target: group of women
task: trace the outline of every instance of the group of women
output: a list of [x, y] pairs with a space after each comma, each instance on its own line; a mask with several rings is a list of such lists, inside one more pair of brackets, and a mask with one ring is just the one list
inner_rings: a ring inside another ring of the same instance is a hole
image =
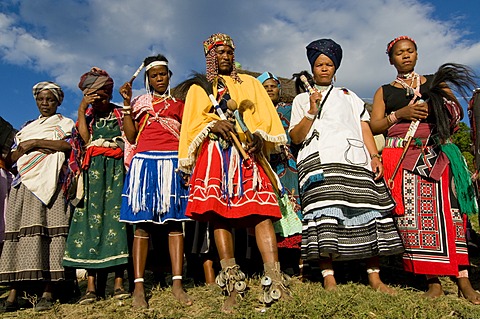
[[[443, 292], [438, 276], [455, 276], [462, 295], [473, 304], [480, 304], [480, 294], [473, 289], [468, 278], [468, 257], [464, 227], [465, 216], [478, 210], [467, 170], [450, 138], [455, 131], [462, 116], [462, 108], [443, 80], [449, 77], [419, 75], [414, 70], [417, 60], [417, 45], [413, 39], [402, 35], [387, 45], [388, 59], [398, 72], [395, 80], [380, 87], [375, 94], [371, 116], [367, 111], [363, 101], [351, 90], [333, 85], [342, 60], [342, 48], [332, 39], [315, 40], [306, 47], [312, 74], [312, 83], [303, 83], [306, 92], [297, 95], [291, 105], [280, 101], [281, 83], [275, 75], [267, 71], [258, 78], [268, 93], [290, 138], [282, 152], [271, 157], [270, 164], [279, 177], [285, 190], [284, 198], [279, 200], [283, 217], [275, 223], [279, 247], [300, 251], [297, 266], [302, 267], [302, 260], [319, 264], [326, 290], [336, 290], [333, 261], [366, 259], [369, 285], [376, 290], [391, 294], [396, 292], [381, 281], [379, 257], [403, 253], [405, 271], [428, 276], [428, 297], [440, 297]], [[41, 82], [34, 86], [33, 93], [40, 114], [39, 118], [26, 124], [17, 134], [14, 146], [5, 159], [6, 166], [16, 173], [10, 192], [6, 214], [5, 242], [0, 261], [0, 282], [11, 284], [11, 289], [2, 311], [18, 310], [17, 292], [22, 282], [38, 281], [43, 283], [43, 295], [35, 306], [36, 310], [49, 310], [54, 303], [54, 283], [65, 279], [64, 267], [85, 268], [88, 272], [87, 290], [78, 303], [87, 304], [105, 296], [106, 273], [115, 272], [113, 297], [121, 299], [130, 296], [123, 286], [123, 275], [131, 254], [133, 258], [133, 283], [132, 306], [148, 308], [144, 284], [144, 275], [150, 238], [160, 224], [167, 224], [169, 253], [172, 266], [172, 291], [175, 298], [185, 305], [192, 305], [192, 298], [183, 290], [184, 232], [182, 222], [190, 220], [185, 216], [189, 177], [178, 173], [178, 149], [184, 103], [170, 94], [171, 71], [165, 56], [157, 55], [144, 60], [146, 94], [132, 98], [132, 81], [123, 84], [119, 91], [125, 100], [122, 108], [111, 103], [113, 80], [104, 70], [93, 68], [81, 77], [79, 87], [83, 93], [76, 123], [56, 112], [63, 99], [63, 90], [54, 82]], [[469, 70], [453, 64], [454, 73], [454, 83], [468, 83]], [[372, 134], [385, 134], [385, 149], [380, 156]], [[128, 243], [129, 227], [135, 224], [131, 248]]]

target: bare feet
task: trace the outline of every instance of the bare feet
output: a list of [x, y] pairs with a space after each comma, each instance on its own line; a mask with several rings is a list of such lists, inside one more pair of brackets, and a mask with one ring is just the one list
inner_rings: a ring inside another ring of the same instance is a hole
[[391, 295], [396, 295], [397, 293], [398, 292], [394, 289], [390, 287], [382, 282], [380, 284], [376, 285], [370, 285], [373, 289], [379, 292]]
[[427, 298], [437, 298], [444, 295], [444, 293], [440, 282], [438, 278], [433, 278], [435, 279], [429, 279], [428, 282], [428, 288], [427, 292], [425, 292], [423, 296]]
[[136, 289], [135, 289], [132, 295], [132, 307], [137, 308], [141, 308], [146, 309], [148, 308], [148, 304], [145, 298], [145, 295], [144, 290]]
[[184, 291], [182, 286], [180, 285], [174, 285], [172, 288], [172, 292], [176, 299], [183, 304], [187, 306], [191, 306], [193, 302], [190, 296]]
[[463, 296], [466, 299], [473, 304], [478, 305], [480, 304], [480, 294], [476, 291], [473, 288], [468, 278], [459, 278], [457, 279], [457, 283], [459, 290], [459, 296]]
[[369, 274], [368, 277], [370, 287], [376, 291], [392, 295], [396, 295], [397, 293], [394, 289], [383, 283], [380, 278], [379, 273], [374, 272], [374, 273]]
[[234, 289], [230, 295], [228, 296], [223, 305], [221, 310], [225, 313], [229, 313], [229, 314], [234, 312], [234, 308], [237, 304], [237, 302], [236, 298], [238, 294], [238, 292]]
[[325, 277], [324, 278], [324, 289], [329, 292], [337, 290], [337, 286], [335, 278], [333, 275], [329, 275]]

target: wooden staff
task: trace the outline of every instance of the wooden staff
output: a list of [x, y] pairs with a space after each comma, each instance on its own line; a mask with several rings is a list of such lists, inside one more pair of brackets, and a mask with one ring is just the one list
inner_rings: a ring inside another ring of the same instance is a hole
[[[398, 161], [394, 170], [391, 177], [387, 181], [389, 189], [393, 189], [394, 185], [394, 179], [406, 155], [406, 154], [420, 123], [420, 120], [414, 120], [416, 121], [412, 121], [406, 134], [405, 139], [405, 143], [401, 156]], [[422, 103], [424, 102], [421, 98], [418, 102]]]
[[[238, 108], [236, 102], [233, 100], [229, 100], [227, 103], [228, 108], [233, 111], [238, 124], [244, 133], [248, 142], [250, 143], [253, 142], [253, 135], [245, 123], [243, 119], [243, 114], [246, 109], [251, 109], [253, 113], [255, 109], [254, 103], [249, 100], [243, 100]], [[281, 194], [280, 190], [280, 186], [278, 185], [278, 181], [277, 177], [275, 173], [268, 162], [264, 154], [260, 151], [257, 155], [258, 162], [264, 170], [271, 183], [274, 190], [277, 194]]]

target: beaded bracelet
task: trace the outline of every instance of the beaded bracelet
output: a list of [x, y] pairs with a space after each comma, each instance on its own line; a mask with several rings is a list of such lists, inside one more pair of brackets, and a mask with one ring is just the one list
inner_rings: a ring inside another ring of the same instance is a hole
[[304, 116], [306, 118], [311, 121], [313, 121], [315, 119], [315, 115], [311, 114], [307, 112]]

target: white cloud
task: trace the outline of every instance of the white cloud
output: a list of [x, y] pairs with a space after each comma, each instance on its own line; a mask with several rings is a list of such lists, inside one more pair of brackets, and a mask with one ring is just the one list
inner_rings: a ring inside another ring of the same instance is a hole
[[[237, 45], [236, 58], [247, 69], [261, 72], [268, 70], [284, 77], [290, 77], [292, 73], [309, 68], [304, 49], [310, 41], [323, 37], [332, 38], [344, 48], [344, 59], [338, 73], [337, 84], [349, 87], [362, 97], [370, 98], [378, 86], [391, 80], [395, 74], [384, 53], [387, 42], [396, 36], [407, 33], [418, 41], [420, 58], [417, 70], [421, 73], [433, 73], [442, 62], [451, 61], [466, 63], [477, 69], [480, 65], [480, 43], [466, 42], [462, 37], [473, 30], [462, 30], [461, 14], [449, 23], [432, 19], [434, 6], [415, 0], [323, 1], [294, 1], [286, 0], [268, 1], [246, 0], [242, 1], [134, 0], [118, 0], [114, 2], [101, 0], [45, 0], [41, 1], [14, 1], [0, 8], [0, 43], [3, 60], [12, 64], [27, 65], [34, 71], [43, 71], [64, 87], [78, 93], [77, 84], [79, 77], [93, 65], [106, 69], [115, 79], [117, 88], [132, 75], [142, 60], [148, 55], [162, 53], [169, 59], [174, 73], [174, 84], [184, 79], [192, 70], [204, 71], [203, 42], [211, 33], [222, 32], [232, 35]], [[142, 85], [140, 76], [135, 85], [138, 90]]]

